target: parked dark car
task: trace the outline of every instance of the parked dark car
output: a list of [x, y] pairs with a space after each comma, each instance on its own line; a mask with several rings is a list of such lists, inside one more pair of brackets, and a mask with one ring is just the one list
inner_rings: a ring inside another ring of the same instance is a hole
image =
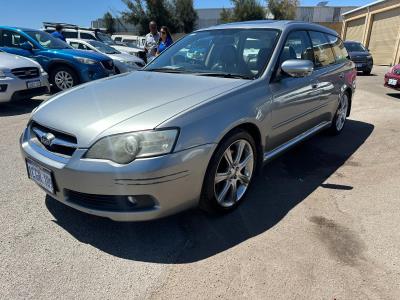
[[373, 67], [373, 59], [371, 54], [369, 51], [362, 43], [354, 41], [345, 41], [344, 44], [347, 51], [349, 55], [349, 57], [356, 65], [357, 71], [361, 71], [368, 76], [371, 72]]
[[390, 71], [385, 74], [384, 81], [384, 85], [387, 87], [400, 91], [400, 64], [398, 64], [391, 68]]

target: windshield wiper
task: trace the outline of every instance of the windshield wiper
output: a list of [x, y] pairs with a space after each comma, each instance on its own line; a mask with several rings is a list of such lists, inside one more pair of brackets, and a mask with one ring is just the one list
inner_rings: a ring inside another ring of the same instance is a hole
[[200, 72], [198, 73], [194, 73], [194, 75], [201, 76], [219, 77], [228, 78], [249, 79], [253, 79], [255, 78], [247, 75], [231, 73], [227, 73], [209, 72]]
[[182, 68], [153, 68], [149, 69], [142, 69], [142, 71], [158, 72], [171, 73], [188, 73], [188, 71]]

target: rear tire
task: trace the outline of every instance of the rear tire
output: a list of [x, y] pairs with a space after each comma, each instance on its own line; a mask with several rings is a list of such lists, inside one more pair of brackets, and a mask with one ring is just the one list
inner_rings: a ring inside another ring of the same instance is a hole
[[217, 148], [210, 161], [204, 179], [200, 204], [200, 208], [211, 213], [222, 213], [234, 210], [244, 199], [254, 179], [257, 161], [257, 149], [253, 137], [246, 131], [239, 129], [234, 131], [224, 138]]
[[337, 135], [341, 133], [345, 125], [348, 113], [349, 108], [350, 106], [349, 97], [348, 93], [344, 93], [341, 97], [339, 103], [338, 108], [336, 112], [330, 128], [329, 129], [329, 133], [333, 135]]
[[57, 92], [66, 90], [75, 86], [79, 83], [79, 79], [75, 71], [71, 68], [67, 66], [58, 66], [51, 70], [50, 73], [49, 79], [52, 86], [53, 90]]
[[363, 74], [367, 76], [369, 76], [371, 74], [372, 70], [365, 70], [367, 71], [363, 71]]

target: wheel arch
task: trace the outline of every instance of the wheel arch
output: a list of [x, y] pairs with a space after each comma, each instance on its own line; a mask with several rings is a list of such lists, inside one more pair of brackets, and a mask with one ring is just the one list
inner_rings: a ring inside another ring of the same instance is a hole
[[81, 82], [80, 72], [79, 72], [73, 64], [65, 60], [53, 60], [48, 66], [48, 73], [51, 74], [51, 73], [54, 69], [58, 67], [63, 66], [67, 67], [73, 70], [78, 78], [79, 82]]

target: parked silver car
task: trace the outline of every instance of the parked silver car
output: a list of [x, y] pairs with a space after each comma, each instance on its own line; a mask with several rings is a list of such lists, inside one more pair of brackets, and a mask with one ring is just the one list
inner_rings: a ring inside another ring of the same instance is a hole
[[76, 49], [92, 51], [101, 53], [106, 55], [113, 59], [116, 73], [118, 74], [137, 70], [145, 66], [144, 62], [141, 58], [126, 53], [122, 53], [115, 49], [99, 41], [95, 40], [69, 39], [67, 39], [67, 43], [72, 47]]
[[162, 217], [198, 205], [205, 209], [222, 212], [234, 209], [244, 198], [260, 166], [288, 148], [321, 130], [326, 129], [335, 134], [341, 133], [350, 112], [352, 96], [355, 88], [356, 72], [354, 65], [348, 58], [342, 42], [335, 32], [318, 25], [301, 22], [277, 21], [255, 21], [223, 25], [191, 33], [166, 50], [142, 71], [119, 75], [80, 86], [58, 95], [36, 108], [21, 138], [21, 148], [26, 161], [29, 176], [52, 197], [80, 211], [121, 221], [147, 220]]
[[7, 102], [12, 100], [25, 99], [44, 94], [49, 92], [49, 87], [48, 76], [47, 74], [38, 63], [28, 58], [12, 54], [6, 53], [0, 50], [0, 102]]

